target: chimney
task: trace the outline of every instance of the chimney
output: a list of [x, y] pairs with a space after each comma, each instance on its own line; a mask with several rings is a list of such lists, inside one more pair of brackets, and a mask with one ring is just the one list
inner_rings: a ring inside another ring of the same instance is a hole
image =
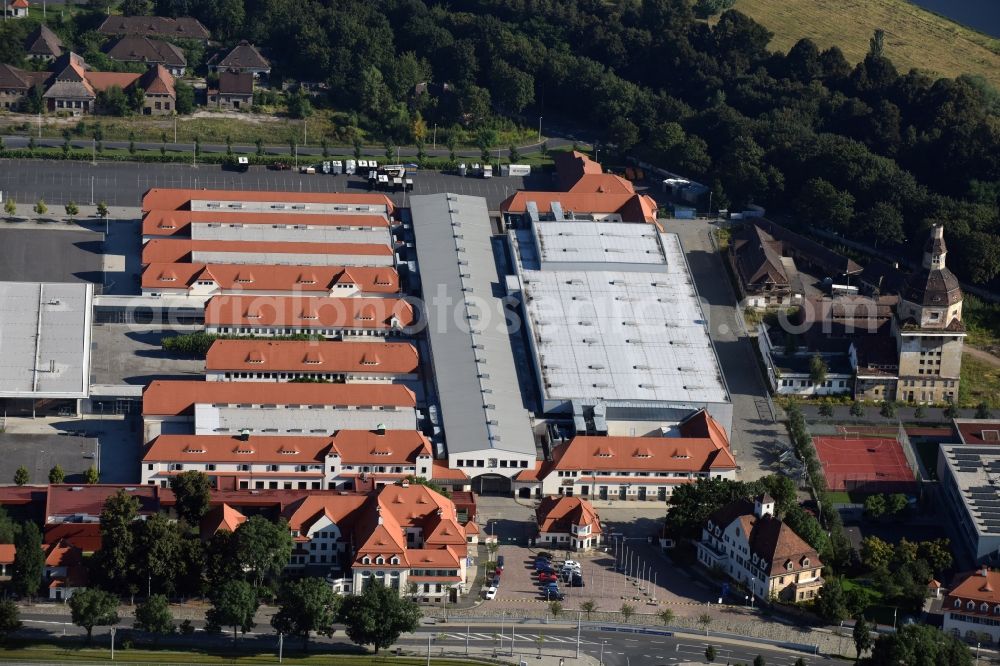
[[931, 233], [933, 238], [938, 239], [943, 239], [944, 230], [942, 224], [937, 224], [932, 227]]
[[239, 436], [239, 440], [242, 441], [248, 441], [250, 436], [250, 430], [246, 429], [242, 429], [240, 432]]
[[383, 437], [386, 433], [386, 427], [384, 423], [377, 423], [375, 430], [375, 434]]

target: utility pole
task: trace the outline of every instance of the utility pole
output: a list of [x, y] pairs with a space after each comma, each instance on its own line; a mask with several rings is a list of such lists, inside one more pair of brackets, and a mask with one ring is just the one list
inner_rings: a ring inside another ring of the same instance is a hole
[[433, 149], [437, 150], [436, 149], [436, 139], [437, 123], [434, 124], [433, 135]]
[[303, 146], [307, 146], [308, 144], [307, 131], [307, 119], [303, 118]]
[[[91, 177], [91, 192], [90, 203], [91, 205], [95, 205], [94, 186], [95, 179], [93, 175]], [[106, 232], [107, 234], [107, 229]]]
[[279, 632], [279, 643], [278, 647], [279, 649], [279, 653], [278, 657], [279, 659], [279, 665], [283, 660], [283, 633]]
[[467, 623], [467, 628], [465, 644], [465, 651], [467, 657], [469, 653], [469, 643], [470, 627]]
[[576, 659], [580, 659], [581, 639], [581, 635], [582, 613], [578, 612], [578, 627], [576, 647]]
[[426, 661], [426, 666], [430, 666], [430, 657], [431, 643], [432, 635], [428, 632], [427, 650]]
[[174, 124], [173, 122], [174, 128], [174, 143], [176, 146], [177, 142], [177, 118], [175, 114], [174, 119]]
[[538, 143], [541, 143], [542, 131], [542, 117], [540, 114], [539, 118], [538, 139], [537, 138]]
[[111, 660], [114, 661], [114, 648], [115, 636], [117, 628], [113, 626], [110, 630], [111, 650]]

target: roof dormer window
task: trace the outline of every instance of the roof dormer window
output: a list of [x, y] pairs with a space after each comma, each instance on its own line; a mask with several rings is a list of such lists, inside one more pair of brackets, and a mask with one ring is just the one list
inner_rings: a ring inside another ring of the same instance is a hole
[[984, 613], [988, 612], [989, 608], [988, 604], [984, 601], [980, 606], [980, 611]]
[[378, 556], [375, 561], [378, 565], [384, 564], [384, 559], [382, 556]]
[[971, 600], [967, 602], [966, 607], [967, 609], [971, 611], [975, 609], [975, 605], [974, 601]]
[[954, 608], [959, 608], [961, 607], [961, 603], [960, 599], [955, 599], [954, 604]]
[[400, 564], [400, 560], [397, 556], [393, 556], [390, 561], [391, 564], [396, 565]]
[[371, 563], [371, 561], [370, 557], [366, 555], [366, 556], [363, 557], [362, 562], [363, 564], [367, 564], [366, 565]]

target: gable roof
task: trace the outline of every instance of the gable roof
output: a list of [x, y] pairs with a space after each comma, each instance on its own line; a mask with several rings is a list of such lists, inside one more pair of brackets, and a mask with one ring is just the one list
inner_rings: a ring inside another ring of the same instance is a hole
[[559, 188], [564, 191], [570, 191], [577, 182], [584, 176], [601, 174], [603, 170], [600, 164], [590, 159], [588, 155], [577, 151], [555, 151], [551, 154], [554, 164]]
[[97, 30], [101, 33], [108, 35], [140, 35], [169, 38], [207, 40], [210, 36], [209, 31], [196, 19], [189, 17], [172, 18], [155, 16], [124, 16], [115, 15], [107, 17]]
[[141, 75], [137, 73], [113, 72], [101, 72], [87, 71], [85, 74], [86, 81], [95, 92], [105, 91], [113, 86], [117, 86], [124, 90], [128, 88], [140, 79]]
[[[394, 321], [401, 327], [412, 326], [416, 320], [412, 305], [402, 298], [347, 298], [308, 296], [265, 296], [215, 295], [205, 304], [204, 321], [207, 326], [297, 327], [301, 328], [390, 329], [394, 327]], [[378, 364], [378, 351], [372, 350], [366, 363]], [[244, 275], [253, 275], [247, 270]]]
[[600, 173], [602, 174], [587, 174], [580, 177], [567, 191], [575, 193], [604, 193], [635, 194], [634, 188], [630, 182], [620, 176], [612, 174]]
[[536, 519], [540, 533], [570, 533], [572, 526], [591, 526], [593, 534], [601, 534], [599, 518], [591, 503], [579, 497], [569, 497], [565, 496], [555, 497], [550, 496], [542, 499], [536, 510]]
[[39, 24], [39, 26], [30, 34], [25, 43], [25, 50], [29, 56], [44, 56], [57, 58], [63, 54], [63, 44], [58, 36], [45, 24]]
[[0, 89], [20, 89], [27, 90], [31, 85], [30, 80], [27, 76], [28, 72], [4, 63], [0, 63]]
[[762, 562], [761, 567], [764, 571], [772, 575], [822, 567], [822, 563], [816, 551], [788, 526], [778, 519], [768, 514], [758, 518], [754, 513], [754, 504], [748, 500], [741, 500], [725, 506], [712, 513], [709, 521], [724, 531], [735, 521], [739, 521], [740, 537], [746, 540], [751, 553], [757, 555]]
[[646, 195], [619, 193], [575, 192], [533, 192], [519, 191], [503, 201], [500, 206], [501, 212], [508, 213], [523, 214], [527, 209], [528, 202], [535, 202], [540, 213], [551, 214], [553, 202], [559, 203], [564, 212], [607, 214], [617, 213], [626, 222], [655, 222], [658, 209], [654, 200]]
[[345, 464], [390, 464], [415, 463], [418, 455], [432, 456], [432, 448], [425, 436], [418, 431], [408, 430], [387, 430], [382, 434], [365, 430], [341, 430], [334, 435], [331, 450], [327, 455], [338, 454]]
[[251, 72], [243, 72], [221, 71], [219, 77], [218, 90], [220, 94], [229, 94], [252, 95], [254, 87], [254, 78]]
[[[237, 290], [249, 292], [301, 292], [308, 296], [310, 291], [327, 294], [339, 284], [353, 284], [360, 291], [367, 294], [394, 294], [399, 292], [399, 277], [396, 269], [388, 267], [300, 266], [290, 265], [232, 264], [174, 263], [153, 263], [146, 267], [142, 275], [142, 287], [146, 289], [158, 288], [167, 289], [187, 289], [200, 280], [213, 280], [221, 290]], [[252, 276], [253, 283], [237, 282], [237, 276], [248, 273]]]
[[196, 381], [176, 380], [155, 380], [144, 388], [142, 413], [146, 415], [173, 416], [193, 414], [195, 404], [261, 404], [361, 406], [368, 407], [415, 407], [416, 401], [414, 392], [403, 385], [383, 383], [367, 384], [327, 384]]
[[139, 514], [154, 514], [159, 508], [159, 488], [154, 486], [110, 484], [91, 484], [85, 485], [63, 484], [51, 484], [48, 489], [45, 513], [47, 523], [53, 518], [77, 515], [99, 516], [107, 499], [122, 490], [139, 501]]
[[247, 255], [258, 254], [318, 255], [325, 254], [386, 257], [393, 254], [392, 248], [385, 244], [361, 243], [321, 243], [299, 242], [241, 241], [194, 240], [182, 238], [151, 239], [143, 247], [141, 260], [143, 265], [154, 263], [175, 263], [183, 261], [189, 261], [193, 252], [223, 252], [241, 256], [245, 259]]
[[[982, 568], [968, 575], [950, 590], [945, 599], [942, 607], [944, 611], [959, 610], [964, 613], [973, 613], [995, 615], [994, 608], [1000, 604], [1000, 572], [986, 568]], [[966, 607], [969, 601], [974, 602], [974, 608], [970, 610]], [[981, 610], [981, 603], [987, 603], [988, 607], [985, 612]], [[956, 609], [954, 605], [957, 600], [961, 606]]]
[[221, 60], [216, 65], [221, 69], [229, 68], [238, 69], [270, 69], [270, 63], [259, 51], [256, 47], [245, 40], [241, 41]]
[[167, 95], [176, 99], [176, 95], [173, 76], [162, 64], [157, 64], [148, 70], [140, 79], [139, 85], [142, 87], [146, 94]]
[[311, 227], [340, 227], [387, 228], [391, 225], [384, 215], [374, 214], [313, 214], [306, 216], [300, 213], [276, 212], [259, 213], [228, 211], [200, 211], [150, 210], [143, 218], [143, 227], [142, 232], [144, 236], [162, 236], [191, 235], [190, 224], [235, 223], [243, 225], [283, 225], [287, 226], [304, 225]]
[[756, 225], [747, 225], [734, 234], [732, 246], [736, 267], [742, 281], [746, 285], [770, 284], [780, 286], [789, 286], [790, 282], [782, 262], [782, 243], [774, 238]]
[[795, 252], [831, 275], [852, 275], [861, 273], [862, 267], [851, 259], [832, 250], [804, 236], [794, 232], [767, 219], [757, 218], [752, 221], [752, 225], [760, 228], [772, 238], [788, 245], [783, 252], [788, 252], [790, 247], [795, 249]]
[[238, 527], [248, 519], [245, 515], [225, 502], [212, 508], [206, 513], [201, 522], [201, 530], [202, 539], [206, 540], [216, 533], [223, 530], [231, 532], [235, 532]]
[[392, 201], [384, 194], [344, 192], [337, 193], [257, 191], [243, 190], [214, 190], [171, 188], [151, 188], [143, 195], [142, 209], [145, 213], [154, 210], [176, 210], [189, 209], [191, 200], [210, 201], [277, 202], [311, 204], [344, 204], [385, 206], [390, 215], [394, 209]]
[[127, 35], [122, 37], [105, 52], [111, 59], [124, 62], [162, 63], [174, 67], [186, 67], [187, 63], [186, 58], [182, 50], [171, 43], [143, 36], [133, 35]]
[[408, 343], [329, 341], [277, 341], [221, 339], [215, 341], [206, 355], [206, 370], [283, 371], [317, 373], [361, 372], [387, 374], [414, 374], [420, 369], [417, 348]]

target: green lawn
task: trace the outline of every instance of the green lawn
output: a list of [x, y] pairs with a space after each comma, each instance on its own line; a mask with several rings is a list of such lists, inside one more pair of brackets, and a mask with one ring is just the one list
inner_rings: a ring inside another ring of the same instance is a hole
[[961, 376], [959, 390], [959, 404], [964, 407], [974, 407], [983, 401], [994, 409], [1000, 408], [1000, 367], [991, 365], [965, 352], [962, 359]]
[[[277, 664], [276, 653], [237, 654], [221, 649], [215, 654], [193, 651], [134, 649], [116, 649], [115, 661], [134, 663], [211, 664]], [[107, 647], [67, 648], [55, 645], [44, 644], [0, 649], [0, 661], [19, 661], [55, 663], [110, 662], [110, 651]], [[426, 657], [395, 657], [388, 651], [376, 656], [336, 655], [318, 652], [307, 656], [297, 656], [291, 653], [290, 640], [287, 644], [283, 663], [349, 666], [379, 666], [383, 665], [418, 666], [426, 664]], [[483, 663], [469, 660], [432, 658], [431, 663], [440, 666], [462, 666]]]
[[834, 503], [839, 503], [846, 504], [853, 503], [849, 493], [844, 491], [827, 491], [827, 500]]
[[855, 63], [863, 59], [869, 48], [869, 40], [877, 27], [885, 30], [885, 52], [901, 73], [916, 68], [951, 78], [963, 73], [982, 76], [995, 86], [1000, 85], [1000, 41], [967, 28], [904, 0], [742, 0], [737, 0], [734, 8], [748, 15], [774, 33], [770, 48], [785, 52], [801, 38], [809, 37], [822, 49], [835, 45], [841, 48], [849, 62]]

